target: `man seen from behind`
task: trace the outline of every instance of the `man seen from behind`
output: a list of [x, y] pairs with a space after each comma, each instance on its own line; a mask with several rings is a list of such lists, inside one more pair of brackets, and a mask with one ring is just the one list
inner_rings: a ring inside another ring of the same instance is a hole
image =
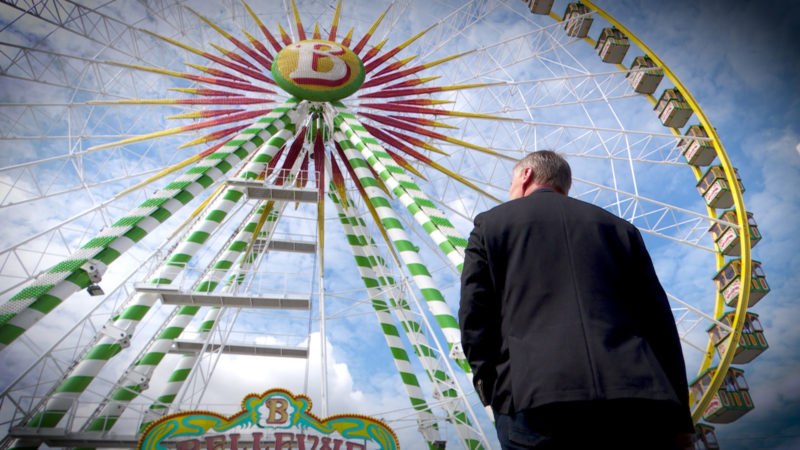
[[694, 428], [690, 414], [685, 367], [680, 343], [671, 310], [639, 231], [631, 224], [594, 205], [568, 197], [572, 179], [570, 165], [553, 151], [537, 151], [526, 156], [514, 168], [509, 195], [511, 200], [475, 217], [463, 265], [459, 318], [464, 352], [473, 370], [475, 388], [484, 404], [492, 406], [499, 440], [504, 449], [543, 448], [607, 448], [667, 449], [682, 448]]

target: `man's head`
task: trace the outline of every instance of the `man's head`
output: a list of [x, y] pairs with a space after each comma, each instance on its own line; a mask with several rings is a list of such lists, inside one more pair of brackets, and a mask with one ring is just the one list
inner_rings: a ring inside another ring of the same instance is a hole
[[542, 187], [549, 187], [563, 194], [568, 194], [572, 182], [571, 169], [566, 160], [556, 153], [548, 150], [534, 151], [527, 155], [514, 166], [509, 196], [511, 200], [526, 196], [535, 190]]

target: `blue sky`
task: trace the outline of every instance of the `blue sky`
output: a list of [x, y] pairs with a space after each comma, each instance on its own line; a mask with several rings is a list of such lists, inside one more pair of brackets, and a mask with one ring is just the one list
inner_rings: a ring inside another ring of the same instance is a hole
[[800, 47], [795, 33], [800, 26], [800, 4], [788, 1], [761, 2], [751, 1], [679, 1], [666, 2], [648, 1], [603, 2], [600, 6], [616, 17], [658, 54], [687, 87], [713, 123], [734, 165], [739, 169], [746, 191], [744, 195], [746, 208], [754, 214], [765, 239], [754, 249], [754, 259], [762, 261], [772, 292], [753, 309], [763, 320], [770, 349], [744, 367], [756, 408], [731, 425], [717, 425], [717, 434], [723, 449], [792, 448], [800, 447], [800, 354], [800, 333], [796, 324], [800, 317], [799, 291], [800, 245], [795, 237], [800, 221], [800, 144]]
[[[786, 1], [768, 3], [713, 0], [698, 2], [683, 0], [666, 2], [648, 1], [609, 1], [599, 4], [639, 37], [667, 63], [703, 108], [716, 129], [734, 165], [740, 170], [746, 190], [744, 197], [748, 210], [754, 213], [765, 239], [754, 249], [754, 258], [762, 262], [773, 291], [754, 308], [763, 321], [771, 348], [745, 367], [756, 409], [731, 425], [717, 425], [717, 435], [724, 448], [800, 448], [800, 382], [795, 374], [800, 367], [800, 329], [794, 325], [800, 314], [797, 298], [800, 282], [795, 275], [800, 264], [800, 246], [794, 238], [800, 219], [800, 118], [800, 55], [793, 35], [800, 26], [800, 6]], [[392, 409], [402, 397], [391, 362], [384, 351], [382, 338], [376, 329], [358, 326], [364, 323], [358, 316], [332, 336], [329, 356], [332, 370], [329, 380], [332, 402], [345, 412], [365, 404]], [[360, 287], [354, 266], [342, 265], [326, 287], [332, 291], [345, 291]], [[264, 385], [283, 386], [298, 391], [303, 388], [297, 376], [269, 372], [258, 378], [254, 391]], [[252, 369], [252, 360], [230, 360], [223, 369], [230, 375], [222, 378], [230, 385]], [[430, 15], [417, 20], [403, 21], [393, 31], [393, 39], [403, 39], [430, 21]], [[160, 57], [152, 56], [154, 62], [181, 66], [185, 54], [160, 46]], [[327, 261], [352, 260], [347, 247], [332, 245], [326, 251]], [[376, 355], [365, 361], [344, 361], [353, 354], [364, 353], [365, 343], [376, 343]], [[457, 298], [457, 277], [445, 274], [442, 288], [450, 298]], [[136, 120], [137, 127], [119, 128], [142, 133], [159, 129], [148, 120]], [[30, 156], [37, 150], [18, 147], [21, 151], [0, 156], [4, 162]], [[163, 77], [151, 76], [153, 96], [162, 95], [167, 84]], [[81, 44], [65, 40], [54, 42], [58, 50], [81, 52]], [[30, 215], [25, 214], [13, 231], [29, 234]], [[661, 267], [672, 285], [681, 273], [680, 268]], [[527, 31], [520, 23], [512, 24], [519, 29], [504, 30], [502, 19], [492, 24], [510, 34]], [[470, 30], [472, 41], [469, 45], [480, 45], [484, 30]], [[355, 18], [370, 24], [379, 12], [374, 11]], [[178, 158], [171, 150], [176, 141], [164, 140], [167, 157]], [[641, 98], [634, 99], [649, 119], [650, 107]], [[168, 375], [169, 367], [155, 375], [154, 387]], [[32, 102], [41, 99], [21, 90], [8, 95], [22, 95]], [[687, 183], [682, 179], [658, 181], [671, 187]], [[468, 232], [469, 221], [455, 219], [457, 227]], [[126, 83], [118, 84], [122, 96], [128, 95]], [[710, 279], [693, 280], [709, 289]], [[197, 38], [195, 45], [202, 46], [207, 35]], [[657, 191], [661, 183], [642, 187]], [[213, 400], [225, 397], [221, 388]], [[123, 214], [128, 207], [119, 207], [115, 214]], [[161, 239], [166, 230], [148, 239]], [[54, 88], [52, 99], [63, 93]], [[472, 135], [479, 142], [489, 137]], [[667, 260], [670, 254], [653, 255]], [[43, 98], [49, 95], [45, 89], [39, 91]], [[109, 127], [116, 125], [108, 114]], [[545, 122], [557, 121], [552, 117], [544, 117]], [[55, 208], [47, 214], [62, 213]], [[589, 34], [598, 34], [597, 26]], [[285, 365], [302, 366], [300, 362]]]

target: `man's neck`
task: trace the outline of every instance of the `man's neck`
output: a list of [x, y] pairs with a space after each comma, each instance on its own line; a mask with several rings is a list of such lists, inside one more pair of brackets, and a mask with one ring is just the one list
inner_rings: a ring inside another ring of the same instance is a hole
[[564, 193], [556, 187], [548, 185], [538, 184], [532, 184], [526, 189], [525, 196], [526, 196], [534, 192], [541, 190], [549, 190], [562, 194]]

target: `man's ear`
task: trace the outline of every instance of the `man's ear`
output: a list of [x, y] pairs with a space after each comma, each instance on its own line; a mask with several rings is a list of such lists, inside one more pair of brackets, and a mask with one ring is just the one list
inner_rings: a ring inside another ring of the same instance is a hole
[[533, 181], [533, 172], [532, 168], [528, 167], [526, 167], [522, 169], [521, 178], [522, 176], [522, 184], [523, 188], [525, 188], [530, 185]]

